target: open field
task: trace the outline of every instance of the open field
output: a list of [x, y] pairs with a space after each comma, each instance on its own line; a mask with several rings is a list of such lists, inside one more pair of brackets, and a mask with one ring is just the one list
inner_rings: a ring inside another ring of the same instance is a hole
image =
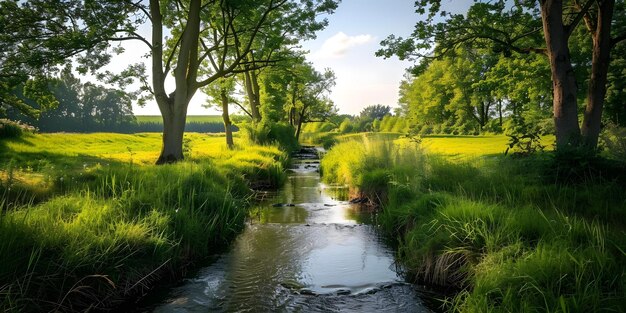
[[[342, 142], [355, 140], [362, 141], [364, 137], [373, 140], [395, 140], [398, 145], [407, 145], [417, 140], [421, 143], [420, 147], [426, 152], [430, 154], [444, 155], [449, 158], [454, 159], [466, 159], [488, 155], [503, 155], [508, 146], [509, 137], [502, 135], [459, 136], [449, 135], [433, 135], [410, 138], [405, 137], [403, 133], [358, 133], [341, 135], [335, 133], [305, 134], [304, 141], [309, 144], [324, 144], [324, 138], [333, 142]], [[553, 150], [554, 136], [544, 136], [541, 143], [547, 152]]]
[[[80, 160], [89, 161], [95, 159], [108, 160], [120, 162], [131, 162], [145, 164], [150, 164], [154, 163], [160, 152], [162, 136], [158, 133], [120, 134], [116, 133], [97, 133], [87, 134], [65, 133], [29, 135], [15, 140], [8, 140], [1, 143], [3, 147], [0, 153], [4, 160], [14, 159], [20, 162], [36, 161], [38, 159], [45, 159], [46, 155], [64, 157], [73, 157], [72, 161], [80, 162]], [[187, 155], [194, 159], [206, 157], [218, 158], [228, 153], [223, 135], [212, 134], [186, 133], [185, 138]]]

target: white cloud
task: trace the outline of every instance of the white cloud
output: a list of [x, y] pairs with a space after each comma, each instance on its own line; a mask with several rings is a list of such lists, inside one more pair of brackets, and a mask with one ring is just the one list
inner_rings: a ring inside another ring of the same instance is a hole
[[327, 39], [322, 45], [319, 51], [315, 55], [320, 58], [340, 58], [346, 55], [349, 49], [357, 46], [364, 45], [373, 41], [375, 37], [369, 34], [365, 34], [353, 36], [349, 36], [342, 32], [338, 32], [338, 33]]

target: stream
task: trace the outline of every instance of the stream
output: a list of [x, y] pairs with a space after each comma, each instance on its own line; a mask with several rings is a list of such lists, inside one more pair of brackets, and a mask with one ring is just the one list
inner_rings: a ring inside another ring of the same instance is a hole
[[214, 262], [169, 291], [162, 300], [147, 307], [142, 311], [168, 312], [429, 312], [414, 285], [405, 282], [397, 270], [394, 260], [394, 251], [388, 247], [371, 223], [372, 214], [361, 212], [358, 205], [346, 201], [347, 192], [346, 188], [327, 186], [320, 182], [319, 161], [312, 148], [297, 154], [286, 183], [278, 192], [268, 193], [256, 208], [245, 229], [236, 239], [229, 250], [216, 258]]

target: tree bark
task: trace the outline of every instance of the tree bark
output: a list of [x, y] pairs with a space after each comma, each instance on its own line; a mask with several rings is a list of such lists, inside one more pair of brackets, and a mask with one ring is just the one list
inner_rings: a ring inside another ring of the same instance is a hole
[[[261, 118], [258, 102], [258, 98], [254, 91], [254, 87], [255, 83], [253, 81], [251, 73], [252, 69], [244, 72], [244, 83], [246, 91], [247, 96], [250, 103], [250, 112], [252, 116], [254, 122], [260, 122]], [[258, 83], [255, 84], [258, 86]]]
[[304, 119], [306, 107], [305, 106], [299, 114], [298, 120], [297, 123], [297, 128], [295, 136], [297, 141], [299, 141], [299, 137], [301, 133], [302, 126]]
[[499, 126], [502, 127], [503, 125], [503, 114], [502, 110], [503, 108], [502, 101], [500, 98], [498, 101], [498, 106], [499, 122]]
[[615, 1], [613, 0], [600, 1], [598, 6], [597, 21], [596, 27], [593, 38], [592, 67], [587, 96], [587, 102], [582, 126], [581, 130], [583, 139], [583, 143], [586, 148], [592, 150], [596, 149], [601, 128], [601, 121], [604, 99], [606, 94], [607, 76], [610, 62], [611, 42], [611, 26]]
[[232, 134], [231, 123], [229, 116], [228, 105], [229, 104], [228, 97], [225, 90], [223, 88], [220, 93], [222, 108], [223, 113], [222, 114], [225, 130], [226, 142], [229, 149], [233, 149], [234, 145]]
[[186, 107], [184, 111], [176, 110], [171, 110], [170, 113], [166, 114], [162, 111], [163, 125], [163, 143], [161, 152], [156, 164], [164, 164], [173, 163], [184, 159], [182, 146], [184, 131], [186, 120]]
[[565, 148], [569, 146], [578, 146], [580, 139], [580, 130], [578, 122], [578, 109], [576, 96], [577, 88], [576, 80], [571, 62], [568, 44], [568, 33], [563, 23], [563, 0], [540, 0], [544, 35], [546, 43], [548, 56], [550, 62], [553, 85], [553, 110], [556, 132], [556, 142], [557, 150]]

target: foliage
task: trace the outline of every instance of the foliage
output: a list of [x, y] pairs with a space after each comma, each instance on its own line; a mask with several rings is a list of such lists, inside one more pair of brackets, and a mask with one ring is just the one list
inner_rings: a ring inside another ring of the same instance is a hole
[[54, 108], [43, 108], [31, 100], [23, 99], [23, 101], [32, 107], [41, 111], [38, 118], [25, 117], [21, 112], [14, 110], [9, 110], [9, 117], [15, 119], [22, 119], [28, 123], [35, 126], [43, 132], [57, 132], [61, 131], [74, 132], [84, 132], [124, 130], [131, 133], [133, 127], [136, 126], [135, 118], [132, 112], [132, 101], [134, 97], [123, 90], [108, 88], [90, 83], [83, 83], [71, 73], [71, 69], [67, 68], [61, 72], [60, 78], [49, 79], [47, 89], [53, 95], [57, 103]]
[[361, 119], [373, 121], [374, 120], [382, 120], [385, 116], [390, 115], [391, 109], [389, 106], [385, 106], [380, 104], [375, 104], [377, 105], [371, 105], [364, 108], [359, 114], [359, 118]]
[[298, 141], [294, 135], [295, 131], [294, 126], [284, 123], [266, 123], [262, 122], [260, 123], [246, 123], [241, 125], [242, 137], [249, 141], [249, 142], [262, 145], [275, 144], [279, 146], [285, 151], [294, 151], [298, 149], [299, 145]]
[[330, 122], [310, 122], [312, 123], [307, 123], [303, 128], [303, 133], [323, 133], [330, 132], [336, 129], [337, 127], [338, 126]]
[[407, 119], [405, 117], [388, 115], [383, 118], [378, 126], [375, 130], [381, 132], [391, 132], [404, 133], [408, 133], [411, 126]]
[[612, 53], [611, 65], [609, 69], [605, 108], [605, 119], [612, 123], [626, 128], [626, 106], [623, 101], [626, 97], [626, 80], [623, 79], [626, 77], [626, 44], [622, 43], [615, 47], [616, 51]]
[[506, 135], [510, 138], [507, 149], [504, 153], [506, 156], [511, 150], [515, 155], [528, 156], [544, 150], [545, 146], [541, 145], [541, 133], [538, 125], [534, 124], [532, 125], [528, 123], [522, 118], [513, 117], [509, 122]]
[[540, 56], [514, 54], [508, 57], [494, 55], [490, 50], [459, 48], [441, 59], [433, 61], [420, 74], [402, 82], [400, 89], [400, 101], [406, 116], [412, 121], [411, 132], [427, 135], [431, 133], [454, 134], [475, 134], [487, 132], [502, 132], [503, 123], [511, 117], [522, 118], [538, 122], [550, 117], [552, 100], [549, 67], [545, 59]]
[[[53, 95], [47, 91], [47, 80], [60, 70], [59, 66], [73, 58], [82, 73], [95, 70], [109, 63], [110, 55], [106, 52], [109, 46], [107, 42], [120, 29], [133, 29], [133, 22], [141, 23], [142, 19], [129, 15], [134, 9], [132, 4], [127, 1], [88, 2], [71, 0], [58, 2], [51, 6], [49, 1], [34, 0], [26, 1], [0, 1], [0, 114], [11, 106], [34, 118], [47, 109], [54, 108], [57, 103]], [[16, 96], [16, 91], [38, 103], [38, 107], [34, 107], [24, 102], [23, 98]]]
[[605, 155], [610, 158], [619, 161], [626, 162], [626, 128], [610, 124], [610, 125], [605, 126], [601, 135], [601, 147]]
[[0, 139], [4, 139], [17, 138], [21, 137], [25, 133], [33, 133], [37, 130], [32, 126], [28, 125], [18, 121], [14, 121], [6, 119], [0, 119]]
[[[607, 87], [618, 87], [610, 92], [620, 93], [619, 80], [614, 80], [621, 69], [610, 69], [609, 64], [613, 60], [613, 66], [623, 66], [620, 56], [611, 60], [611, 53], [619, 52], [620, 45], [626, 38], [624, 21], [625, 3], [621, 1], [588, 1], [584, 4], [578, 1], [517, 1], [513, 4], [506, 1], [474, 1], [466, 14], [452, 13], [443, 8], [440, 0], [415, 1], [416, 12], [427, 15], [422, 20], [418, 21], [412, 34], [406, 39], [392, 35], [382, 41], [383, 48], [377, 51], [377, 55], [387, 58], [395, 54], [401, 59], [407, 59], [419, 62], [411, 71], [416, 75], [426, 74], [433, 66], [441, 66], [440, 62], [462, 49], [466, 51], [483, 50], [480, 55], [492, 60], [502, 57], [515, 57], [519, 54], [539, 53], [548, 57], [553, 83], [553, 97], [552, 101], [557, 145], [562, 148], [579, 145], [593, 152], [597, 145]], [[580, 97], [578, 82], [582, 81], [580, 72], [585, 72], [588, 84], [583, 122], [581, 127], [578, 116]], [[471, 107], [473, 93], [462, 87], [476, 82], [475, 75], [461, 74], [472, 78], [452, 84], [453, 88], [461, 87], [466, 109]], [[477, 99], [482, 105], [477, 120], [481, 128], [486, 125], [487, 118], [484, 99]], [[472, 73], [472, 64], [465, 64], [445, 73]], [[490, 88], [491, 83], [500, 83], [494, 80], [484, 80], [482, 84], [472, 86], [471, 90], [480, 91], [480, 86]], [[450, 98], [438, 103], [445, 105], [454, 105], [454, 91], [444, 94]], [[615, 118], [620, 110], [611, 102], [611, 118]], [[490, 66], [488, 62], [478, 67], [478, 73]], [[539, 84], [529, 81], [542, 89], [546, 88], [546, 84]], [[464, 111], [458, 109], [451, 111], [456, 115]], [[464, 58], [455, 58], [456, 63], [462, 62]], [[541, 103], [529, 102], [531, 107]], [[499, 98], [500, 107], [505, 99]]]
[[341, 123], [338, 128], [339, 133], [344, 134], [354, 132], [354, 127], [350, 118], [345, 118]]

